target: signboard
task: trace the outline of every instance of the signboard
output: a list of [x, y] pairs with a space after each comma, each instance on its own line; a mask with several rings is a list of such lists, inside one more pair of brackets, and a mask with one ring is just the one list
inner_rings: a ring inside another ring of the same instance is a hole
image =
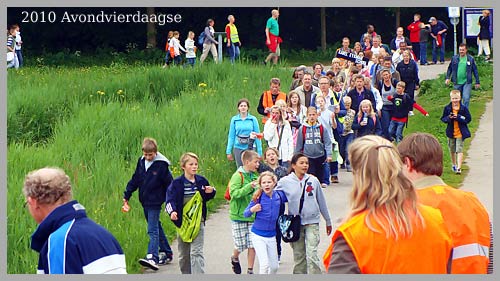
[[[476, 38], [479, 33], [480, 27], [478, 23], [479, 18], [482, 14], [482, 11], [486, 8], [464, 8], [464, 19], [463, 24], [465, 25], [463, 28], [464, 34], [464, 38]], [[487, 8], [490, 12], [490, 34], [493, 39], [493, 8]]]
[[347, 52], [339, 49], [337, 52], [336, 57], [339, 58], [344, 59], [357, 63], [363, 64], [363, 66], [366, 66], [368, 64], [369, 60], [369, 59], [362, 56], [356, 55], [357, 54]]
[[459, 18], [460, 16], [460, 7], [448, 7], [448, 10], [449, 18]]

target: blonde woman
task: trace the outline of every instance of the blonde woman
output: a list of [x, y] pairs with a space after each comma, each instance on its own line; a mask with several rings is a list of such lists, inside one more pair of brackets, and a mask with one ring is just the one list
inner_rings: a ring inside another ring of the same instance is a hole
[[288, 167], [290, 161], [293, 155], [294, 151], [293, 138], [290, 123], [286, 120], [284, 118], [282, 111], [278, 105], [271, 106], [271, 117], [265, 123], [263, 132], [264, 134], [264, 138], [267, 142], [269, 147], [277, 149], [279, 153], [279, 164]]
[[365, 136], [354, 141], [349, 148], [349, 155], [353, 171], [353, 188], [350, 196], [351, 204], [351, 210], [344, 223], [338, 227], [332, 238], [332, 242], [324, 257], [324, 263], [329, 273], [400, 274], [406, 273], [413, 274], [443, 274], [449, 272], [448, 266], [451, 256], [451, 239], [439, 210], [417, 203], [417, 195], [414, 187], [409, 179], [403, 174], [403, 164], [394, 145], [384, 138], [377, 136]]

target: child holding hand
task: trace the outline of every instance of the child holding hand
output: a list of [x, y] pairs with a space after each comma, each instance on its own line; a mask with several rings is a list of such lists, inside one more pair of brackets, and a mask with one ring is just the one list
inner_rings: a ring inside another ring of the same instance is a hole
[[255, 220], [251, 229], [251, 238], [259, 263], [260, 267], [259, 274], [276, 274], [278, 267], [278, 258], [277, 247], [275, 238], [276, 234], [276, 221], [279, 215], [280, 205], [287, 200], [283, 192], [274, 190], [277, 183], [277, 177], [272, 172], [266, 171], [261, 174], [258, 180], [260, 188], [254, 194], [249, 204], [246, 208], [244, 212], [245, 217], [250, 217], [255, 213]]

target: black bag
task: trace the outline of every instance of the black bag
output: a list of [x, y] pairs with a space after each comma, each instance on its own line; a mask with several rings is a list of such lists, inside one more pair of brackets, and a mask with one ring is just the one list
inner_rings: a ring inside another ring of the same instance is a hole
[[[301, 219], [300, 215], [303, 207], [304, 199], [305, 185], [304, 185], [300, 201], [299, 208], [299, 214], [295, 215], [284, 214], [279, 216], [278, 219], [279, 230], [281, 234], [282, 238], [284, 242], [293, 242], [297, 241], [300, 237], [300, 233]], [[308, 178], [303, 182], [306, 183]]]

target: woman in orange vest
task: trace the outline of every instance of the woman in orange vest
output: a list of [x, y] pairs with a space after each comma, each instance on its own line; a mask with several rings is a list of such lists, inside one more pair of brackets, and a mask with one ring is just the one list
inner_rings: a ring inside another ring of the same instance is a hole
[[332, 238], [331, 244], [324, 256], [323, 261], [328, 273], [400, 274], [404, 273], [417, 274], [436, 274], [449, 272], [448, 265], [451, 253], [451, 240], [439, 210], [426, 206], [418, 204], [416, 192], [411, 182], [403, 173], [403, 164], [394, 145], [387, 140], [379, 136], [369, 135], [357, 139], [350, 145], [348, 153], [353, 171], [353, 189], [351, 195], [351, 203], [352, 209], [342, 225], [338, 227]]

